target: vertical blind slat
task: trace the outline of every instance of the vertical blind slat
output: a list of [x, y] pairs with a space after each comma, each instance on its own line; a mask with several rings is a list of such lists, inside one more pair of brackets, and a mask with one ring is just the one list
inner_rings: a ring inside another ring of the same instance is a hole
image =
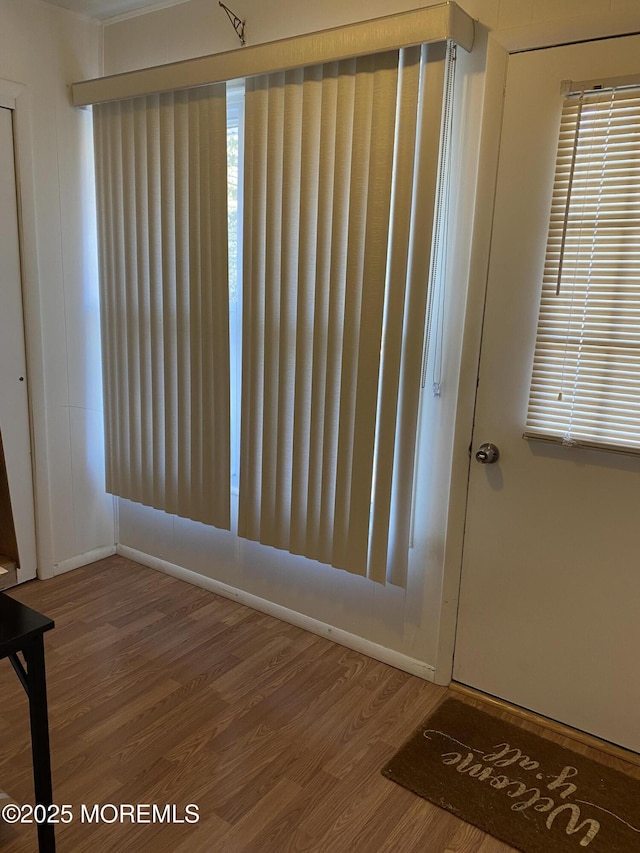
[[366, 242], [368, 177], [372, 126], [374, 57], [365, 57], [355, 61], [353, 113], [353, 133], [350, 153], [351, 163], [351, 176], [348, 188], [348, 215], [344, 307], [344, 317], [342, 331], [342, 357], [340, 369], [340, 391], [335, 508], [331, 563], [339, 568], [348, 568], [355, 573], [363, 573], [362, 564], [350, 564], [350, 548], [352, 532], [355, 538], [356, 531], [352, 528], [350, 514], [352, 503], [353, 473], [356, 418], [356, 394], [358, 386], [358, 356]]
[[[391, 205], [391, 225], [389, 240], [383, 349], [385, 354], [380, 375], [378, 432], [375, 459], [375, 484], [372, 531], [369, 553], [369, 573], [376, 580], [384, 583], [387, 573], [389, 536], [392, 513], [392, 489], [395, 452], [388, 452], [388, 448], [394, 448], [397, 425], [399, 384], [405, 316], [409, 247], [417, 130], [416, 111], [419, 95], [420, 47], [402, 51], [400, 60], [394, 148], [394, 184]], [[405, 574], [396, 572], [396, 578]]]
[[318, 330], [325, 336], [326, 379], [323, 429], [320, 540], [316, 559], [329, 564], [333, 562], [333, 547], [338, 471], [338, 452], [341, 387], [341, 367], [344, 343], [342, 335], [345, 319], [345, 302], [347, 239], [350, 211], [348, 203], [348, 192], [352, 179], [352, 163], [350, 154], [353, 142], [354, 126], [355, 76], [356, 68], [355, 60], [346, 60], [329, 68], [329, 86], [335, 69], [336, 77], [335, 114], [330, 118], [335, 129], [335, 154], [334, 179], [331, 187], [322, 184], [327, 197], [326, 211], [331, 217], [331, 235], [329, 281], [329, 302], [326, 328]]
[[[309, 547], [317, 550], [317, 504], [313, 496], [312, 478], [316, 476], [318, 460], [313, 458], [312, 444], [313, 418], [312, 413], [315, 340], [313, 332], [315, 309], [314, 299], [316, 275], [318, 273], [318, 288], [324, 287], [325, 275], [316, 268], [316, 254], [323, 255], [320, 244], [324, 238], [320, 233], [321, 220], [319, 213], [320, 159], [322, 128], [320, 121], [322, 90], [321, 67], [304, 69], [304, 93], [301, 107], [299, 184], [301, 199], [308, 199], [307, 203], [299, 203], [300, 241], [296, 274], [298, 283], [297, 320], [295, 330], [295, 343], [294, 376], [292, 392], [297, 403], [297, 415], [293, 423], [291, 502], [291, 549], [299, 553], [304, 550], [307, 537], [305, 528], [308, 528]], [[319, 315], [323, 314], [322, 307], [318, 305]]]
[[326, 413], [336, 392], [335, 386], [331, 383], [328, 359], [328, 334], [332, 295], [335, 290], [331, 278], [333, 245], [332, 236], [334, 188], [339, 181], [337, 148], [338, 132], [337, 120], [338, 78], [338, 63], [317, 68], [318, 80], [314, 101], [319, 105], [316, 120], [319, 127], [319, 147], [316, 171], [317, 191], [315, 208], [317, 233], [314, 262], [310, 274], [315, 277], [313, 284], [313, 316], [310, 384], [311, 390], [307, 515], [298, 519], [296, 545], [300, 553], [304, 553], [305, 543], [310, 557], [328, 562], [322, 549], [328, 546], [325, 536], [327, 507], [332, 506], [326, 486], [325, 470], [332, 466], [325, 461], [331, 445], [325, 444], [325, 424], [332, 420]]
[[274, 513], [276, 521], [276, 540], [288, 546], [291, 539], [291, 508], [294, 471], [293, 452], [294, 423], [304, 414], [304, 398], [299, 398], [296, 404], [295, 387], [296, 331], [303, 317], [298, 315], [297, 291], [300, 285], [299, 272], [299, 243], [304, 234], [301, 230], [302, 117], [304, 73], [302, 69], [295, 69], [285, 73], [284, 84], [285, 91], [282, 130], [282, 151], [296, 152], [296, 156], [284, 157], [282, 181], [281, 234], [281, 272], [279, 310], [279, 342], [278, 365], [279, 380], [277, 406], [278, 417]]
[[268, 113], [266, 155], [266, 206], [263, 226], [265, 231], [265, 279], [267, 284], [262, 292], [264, 303], [264, 418], [261, 442], [262, 448], [262, 499], [260, 529], [262, 542], [278, 547], [276, 505], [278, 446], [278, 407], [280, 380], [279, 369], [279, 332], [281, 265], [283, 172], [284, 162], [282, 147], [284, 112], [284, 72], [277, 75], [277, 83], [268, 88]]
[[159, 287], [151, 287], [150, 283], [160, 281], [162, 274], [162, 257], [161, 178], [160, 101], [158, 96], [152, 96], [149, 109], [145, 111], [147, 127], [148, 191], [149, 289], [150, 314], [149, 321], [149, 344], [151, 355], [150, 422], [151, 438], [151, 470], [152, 484], [149, 501], [151, 506], [158, 506], [162, 500], [165, 477], [164, 440], [165, 409], [164, 394], [164, 361], [162, 351], [162, 294]]
[[202, 426], [204, 414], [203, 407], [203, 384], [204, 380], [202, 335], [206, 306], [205, 290], [201, 284], [206, 275], [205, 264], [206, 248], [210, 243], [206, 235], [210, 233], [206, 208], [207, 178], [206, 142], [201, 137], [201, 124], [206, 127], [207, 116], [200, 114], [200, 103], [192, 100], [189, 104], [188, 131], [189, 135], [188, 222], [201, 222], [201, 229], [189, 229], [189, 298], [187, 312], [189, 327], [188, 337], [190, 344], [188, 371], [189, 382], [188, 395], [189, 422], [188, 431], [190, 498], [201, 504], [204, 498], [202, 481], [203, 459], [203, 443]]
[[139, 112], [134, 112], [134, 149], [145, 151], [145, 159], [137, 162], [135, 168], [136, 251], [137, 268], [136, 272], [137, 292], [132, 295], [137, 303], [137, 338], [139, 350], [139, 428], [140, 432], [139, 471], [142, 498], [147, 504], [151, 498], [153, 478], [151, 452], [152, 448], [151, 425], [149, 413], [151, 400], [150, 386], [151, 353], [148, 333], [150, 318], [149, 272], [150, 268], [149, 243], [147, 235], [147, 224], [149, 219], [148, 200], [148, 155], [145, 116]]

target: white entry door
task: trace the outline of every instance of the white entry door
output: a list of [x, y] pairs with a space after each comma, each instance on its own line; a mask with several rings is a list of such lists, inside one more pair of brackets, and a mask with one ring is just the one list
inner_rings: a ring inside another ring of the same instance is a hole
[[36, 577], [36, 553], [30, 431], [27, 390], [17, 209], [11, 109], [0, 108], [0, 420], [20, 561], [18, 582]]
[[[474, 432], [454, 675], [457, 681], [639, 752], [640, 746], [640, 458], [601, 451], [583, 450], [523, 440], [530, 382], [562, 100], [561, 82], [635, 75], [640, 79], [640, 40], [635, 37], [515, 54], [509, 59], [493, 233]], [[480, 445], [494, 442], [500, 454], [496, 464], [481, 464], [473, 459]]]

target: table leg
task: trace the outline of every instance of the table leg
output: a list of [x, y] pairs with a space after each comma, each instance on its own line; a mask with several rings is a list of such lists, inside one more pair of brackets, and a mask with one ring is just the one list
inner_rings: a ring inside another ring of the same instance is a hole
[[[44, 646], [42, 634], [23, 647], [23, 653], [27, 666], [28, 690], [30, 717], [35, 798], [36, 805], [50, 806], [52, 802], [52, 787], [45, 668]], [[39, 853], [55, 853], [55, 841], [54, 824], [46, 822], [38, 825]]]

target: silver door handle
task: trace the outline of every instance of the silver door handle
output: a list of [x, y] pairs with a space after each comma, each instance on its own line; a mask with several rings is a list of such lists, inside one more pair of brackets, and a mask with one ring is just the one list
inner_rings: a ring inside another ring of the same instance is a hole
[[475, 457], [477, 461], [483, 464], [492, 464], [498, 461], [499, 455], [499, 451], [497, 446], [491, 443], [485, 443], [480, 446], [476, 452]]

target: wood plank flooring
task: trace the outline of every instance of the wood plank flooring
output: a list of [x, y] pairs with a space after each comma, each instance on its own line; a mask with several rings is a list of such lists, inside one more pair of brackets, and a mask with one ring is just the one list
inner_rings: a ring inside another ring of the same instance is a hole
[[[74, 821], [57, 827], [58, 853], [108, 853], [127, 850], [155, 853], [212, 853], [309, 851], [363, 853], [509, 853], [512, 849], [380, 776], [381, 768], [445, 694], [446, 690], [253, 610], [116, 556], [46, 582], [33, 581], [11, 591], [14, 597], [56, 619], [56, 629], [45, 636], [55, 802], [72, 806]], [[33, 802], [27, 700], [7, 660], [0, 664], [0, 784], [19, 803]], [[187, 804], [198, 805], [198, 823], [82, 823], [81, 805], [176, 804], [176, 818], [184, 818]], [[7, 853], [31, 853], [37, 849], [35, 828], [0, 825], [0, 850]], [[570, 744], [581, 752], [603, 758], [591, 749]]]

